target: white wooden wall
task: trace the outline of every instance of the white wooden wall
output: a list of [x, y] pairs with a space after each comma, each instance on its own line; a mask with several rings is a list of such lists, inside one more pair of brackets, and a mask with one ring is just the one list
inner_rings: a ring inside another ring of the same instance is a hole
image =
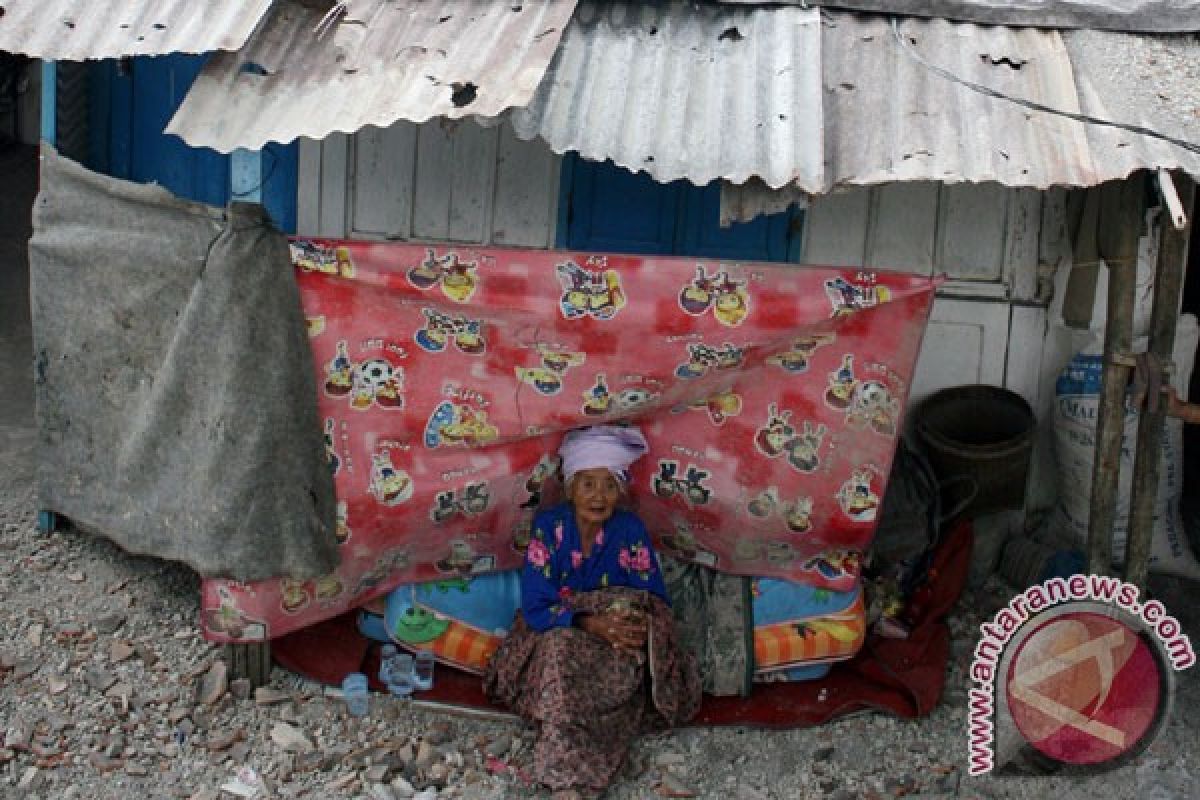
[[386, 129], [366, 128], [352, 136], [337, 133], [319, 142], [301, 140], [299, 160], [298, 232], [303, 235], [345, 238], [441, 241], [546, 248], [554, 245], [561, 159], [541, 143], [519, 141], [507, 124], [486, 129], [470, 121], [435, 120], [421, 125], [401, 122]]
[[[1026, 397], [1035, 409], [1042, 409], [1039, 378], [1046, 327], [1046, 309], [1035, 301], [1038, 264], [1054, 265], [1067, 253], [1064, 193], [1009, 189], [995, 184], [908, 183], [848, 191], [815, 200], [806, 214], [802, 263], [859, 266], [949, 275], [937, 298], [914, 380], [912, 403], [941, 387], [976, 382], [1006, 386]], [[301, 141], [298, 228], [300, 234], [333, 237], [463, 242], [544, 248], [554, 246], [561, 158], [539, 141], [521, 142], [506, 125], [485, 129], [470, 121], [434, 120], [421, 125], [400, 122], [386, 129], [367, 128], [352, 136], [336, 134], [320, 142]]]
[[1065, 194], [1011, 189], [995, 184], [963, 184], [911, 183], [856, 189], [814, 200], [807, 214], [802, 261], [809, 264], [859, 265], [931, 275], [944, 274], [951, 278], [939, 291], [914, 378], [911, 403], [942, 387], [975, 382], [1005, 386], [1027, 398], [1034, 408], [1039, 409], [1039, 374], [1046, 323], [1045, 307], [1035, 300], [1039, 264], [1055, 265], [1065, 253]]

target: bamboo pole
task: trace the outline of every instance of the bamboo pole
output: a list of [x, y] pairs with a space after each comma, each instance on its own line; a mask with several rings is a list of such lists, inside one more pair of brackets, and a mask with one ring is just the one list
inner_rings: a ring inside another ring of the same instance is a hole
[[[1165, 404], [1160, 403], [1154, 411], [1143, 410], [1139, 420], [1124, 578], [1128, 582], [1145, 590], [1154, 527], [1154, 509], [1157, 493], [1162, 438], [1165, 421]], [[1195, 185], [1185, 174], [1178, 179], [1181, 211], [1185, 220], [1181, 229], [1166, 219], [1161, 226], [1148, 351], [1163, 365], [1169, 364], [1174, 349], [1181, 291], [1186, 265]]]
[[1104, 187], [1105, 196], [1100, 221], [1101, 254], [1109, 269], [1106, 327], [1101, 395], [1098, 408], [1088, 535], [1088, 568], [1092, 574], [1109, 574], [1112, 570], [1112, 545], [1125, 410], [1124, 398], [1131, 371], [1129, 356], [1131, 350], [1138, 241], [1142, 223], [1144, 174], [1140, 172], [1120, 184]]

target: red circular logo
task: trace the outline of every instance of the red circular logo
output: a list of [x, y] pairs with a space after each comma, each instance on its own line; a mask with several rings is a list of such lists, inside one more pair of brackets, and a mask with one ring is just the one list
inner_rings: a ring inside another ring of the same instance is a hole
[[1020, 733], [1035, 749], [1060, 762], [1079, 765], [1099, 765], [1133, 752], [1147, 742], [1147, 735], [1165, 703], [1163, 668], [1143, 635], [1122, 621], [1100, 613], [1074, 611], [1057, 615], [1035, 627], [1014, 652], [1008, 668], [1006, 690], [1010, 715]]

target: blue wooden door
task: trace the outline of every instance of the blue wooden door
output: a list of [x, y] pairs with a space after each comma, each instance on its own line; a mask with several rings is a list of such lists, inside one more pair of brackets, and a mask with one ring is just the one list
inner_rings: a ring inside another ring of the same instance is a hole
[[559, 245], [568, 249], [619, 253], [681, 255], [728, 260], [796, 261], [799, 253], [800, 212], [792, 211], [757, 217], [752, 221], [723, 228], [719, 225], [720, 186], [716, 181], [701, 188], [682, 180], [666, 184], [656, 182], [644, 173], [632, 173], [609, 162], [590, 162], [571, 154], [565, 160], [562, 197], [566, 220], [560, 218]]
[[[229, 157], [208, 148], [192, 148], [175, 136], [162, 133], [205, 62], [205, 55], [175, 55], [104, 61], [94, 64], [90, 78], [91, 91], [89, 164], [93, 169], [113, 176], [139, 182], [157, 182], [181, 197], [222, 207], [230, 200]], [[295, 143], [284, 146], [271, 144], [263, 151], [263, 202], [275, 223], [286, 232], [295, 231], [297, 150]]]

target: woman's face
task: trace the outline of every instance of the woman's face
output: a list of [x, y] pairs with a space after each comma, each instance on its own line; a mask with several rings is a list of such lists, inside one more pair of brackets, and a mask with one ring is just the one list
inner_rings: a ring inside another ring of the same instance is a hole
[[582, 525], [587, 524], [600, 525], [613, 515], [620, 493], [620, 485], [617, 479], [607, 468], [601, 467], [577, 471], [569, 486], [568, 497], [574, 508], [578, 522]]

